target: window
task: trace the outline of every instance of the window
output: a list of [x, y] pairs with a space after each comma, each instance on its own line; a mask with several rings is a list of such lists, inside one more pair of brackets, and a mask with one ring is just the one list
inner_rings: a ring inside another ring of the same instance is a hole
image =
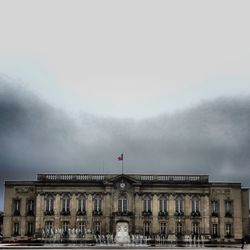
[[53, 225], [52, 221], [46, 221], [45, 224], [45, 232], [47, 236], [50, 236], [52, 232]]
[[195, 235], [199, 235], [199, 223], [198, 222], [194, 222], [193, 224], [192, 222], [192, 234]]
[[13, 215], [16, 216], [20, 216], [20, 204], [21, 206], [20, 202], [21, 203], [20, 199], [14, 199], [13, 202]]
[[219, 214], [219, 202], [217, 201], [212, 201], [212, 216], [218, 216]]
[[69, 215], [70, 213], [70, 199], [69, 195], [64, 195], [62, 198], [62, 207], [61, 214], [64, 215]]
[[99, 216], [102, 215], [102, 200], [100, 195], [97, 195], [95, 196], [93, 201], [94, 205], [93, 215]]
[[192, 200], [192, 211], [195, 212], [199, 212], [200, 208], [199, 209], [200, 206], [198, 197], [193, 197]]
[[200, 199], [197, 197], [193, 197], [192, 200], [192, 211], [191, 216], [200, 216]]
[[14, 236], [18, 236], [19, 234], [19, 222], [14, 222], [13, 227], [13, 234]]
[[96, 222], [95, 225], [95, 233], [96, 235], [100, 235], [101, 233], [101, 226], [100, 222]]
[[46, 200], [46, 210], [45, 214], [48, 215], [53, 215], [54, 211], [54, 199], [52, 195], [47, 195]]
[[144, 213], [150, 213], [151, 215], [151, 200], [149, 196], [145, 196], [143, 201], [143, 205]]
[[34, 214], [34, 208], [35, 210], [34, 205], [34, 200], [28, 200], [27, 205], [27, 215], [29, 216], [33, 216]]
[[32, 222], [28, 222], [27, 227], [27, 235], [30, 236], [34, 234], [34, 223]]
[[150, 232], [150, 223], [149, 222], [145, 222], [144, 225], [143, 229], [144, 227], [144, 236], [149, 236]]
[[126, 195], [121, 195], [118, 200], [118, 212], [127, 212], [128, 210], [128, 203]]
[[184, 215], [183, 208], [183, 201], [182, 197], [178, 196], [176, 199], [176, 215], [181, 216], [179, 215]]
[[85, 215], [86, 213], [86, 201], [85, 196], [81, 195], [78, 199], [78, 210], [77, 214], [80, 215]]
[[212, 224], [212, 237], [214, 238], [218, 237], [218, 224]]
[[160, 212], [164, 213], [167, 212], [167, 201], [165, 197], [161, 197], [159, 200], [159, 208]]
[[225, 201], [225, 216], [228, 217], [232, 217], [232, 202], [230, 201]]
[[180, 237], [182, 234], [183, 229], [183, 225], [182, 222], [177, 222], [176, 225], [176, 231], [177, 237]]
[[227, 238], [231, 238], [232, 236], [232, 224], [226, 224], [226, 236]]
[[80, 235], [84, 235], [85, 233], [85, 227], [84, 222], [79, 222], [78, 227], [79, 233]]
[[101, 211], [101, 197], [100, 196], [96, 196], [94, 200], [94, 210], [97, 211]]
[[160, 233], [162, 236], [166, 236], [166, 223], [165, 222], [161, 222], [160, 225]]

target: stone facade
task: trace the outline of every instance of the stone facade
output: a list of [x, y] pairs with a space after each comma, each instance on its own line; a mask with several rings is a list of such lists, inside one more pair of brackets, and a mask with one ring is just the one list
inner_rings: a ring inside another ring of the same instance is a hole
[[173, 235], [180, 239], [188, 235], [209, 237], [224, 241], [228, 240], [232, 241], [241, 239], [244, 235], [248, 234], [249, 222], [249, 196], [248, 189], [242, 188], [240, 183], [210, 183], [207, 175], [150, 175], [128, 174], [124, 175], [106, 174], [43, 174], [37, 176], [37, 181], [5, 181], [4, 226], [3, 231], [5, 240], [16, 240], [39, 239], [52, 232], [61, 231], [66, 235], [69, 230], [73, 230], [83, 235], [87, 232], [94, 234], [116, 234], [116, 226], [118, 222], [127, 222], [129, 234], [138, 234], [151, 236], [158, 235], [168, 236]]

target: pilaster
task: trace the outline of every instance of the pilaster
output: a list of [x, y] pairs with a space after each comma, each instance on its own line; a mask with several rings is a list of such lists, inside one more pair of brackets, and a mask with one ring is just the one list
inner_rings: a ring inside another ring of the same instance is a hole
[[152, 233], [154, 234], [159, 233], [159, 229], [158, 216], [159, 206], [159, 202], [158, 198], [156, 194], [154, 194], [152, 198], [152, 219], [153, 217], [152, 224]]
[[35, 229], [37, 234], [38, 234], [42, 233], [43, 223], [42, 224], [43, 220], [43, 204], [44, 196], [39, 193], [38, 193], [36, 197], [36, 210]]
[[86, 229], [89, 230], [93, 231], [93, 217], [92, 213], [93, 209], [93, 199], [92, 194], [88, 194], [87, 197], [87, 222]]

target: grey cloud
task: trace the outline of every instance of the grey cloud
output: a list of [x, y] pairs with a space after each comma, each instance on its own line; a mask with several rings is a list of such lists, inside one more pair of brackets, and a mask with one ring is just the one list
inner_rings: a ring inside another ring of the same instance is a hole
[[125, 172], [153, 173], [210, 174], [210, 180], [243, 182], [244, 186], [249, 186], [250, 175], [248, 170], [250, 162], [250, 97], [227, 97], [201, 103], [194, 107], [171, 114], [164, 114], [160, 116], [141, 120], [127, 119], [118, 119], [110, 117], [97, 117], [93, 115], [82, 114], [79, 119], [73, 119], [62, 111], [51, 106], [33, 94], [22, 88], [9, 87], [2, 81], [0, 85], [0, 152], [1, 188], [5, 179], [34, 179], [37, 172], [120, 172], [120, 164], [115, 158], [123, 151], [125, 155]]

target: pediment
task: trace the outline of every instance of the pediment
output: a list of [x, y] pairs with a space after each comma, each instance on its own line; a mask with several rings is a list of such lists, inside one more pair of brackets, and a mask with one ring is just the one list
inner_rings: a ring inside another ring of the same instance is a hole
[[121, 174], [116, 176], [115, 176], [109, 179], [109, 183], [110, 182], [115, 184], [116, 183], [126, 182], [132, 185], [135, 184], [140, 184], [140, 181], [139, 181], [132, 177], [128, 175]]

